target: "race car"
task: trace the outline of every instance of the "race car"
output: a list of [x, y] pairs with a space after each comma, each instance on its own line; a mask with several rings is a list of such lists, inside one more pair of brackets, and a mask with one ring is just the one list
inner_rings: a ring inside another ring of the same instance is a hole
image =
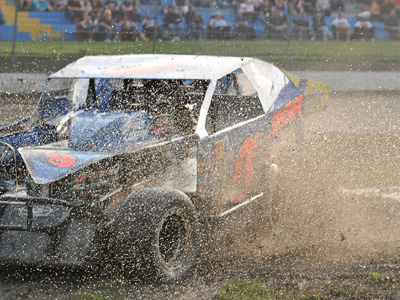
[[30, 265], [55, 265], [84, 267], [100, 263], [105, 255], [113, 257], [124, 270], [138, 272], [157, 279], [173, 280], [181, 278], [193, 264], [199, 244], [202, 225], [238, 214], [258, 203], [258, 207], [267, 207], [272, 204], [270, 190], [278, 169], [270, 155], [279, 135], [287, 131], [295, 132], [301, 144], [303, 115], [322, 108], [328, 104], [328, 85], [299, 79], [262, 60], [244, 57], [222, 57], [179, 55], [126, 55], [122, 56], [85, 56], [49, 77], [36, 108], [31, 116], [14, 124], [0, 128], [2, 153], [0, 158], [2, 193], [0, 197], [0, 261], [4, 263]]

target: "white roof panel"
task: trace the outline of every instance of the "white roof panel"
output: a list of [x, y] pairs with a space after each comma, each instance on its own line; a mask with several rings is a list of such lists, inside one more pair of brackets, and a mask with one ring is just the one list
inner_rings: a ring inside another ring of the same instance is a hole
[[67, 66], [61, 70], [51, 75], [50, 78], [116, 78], [169, 79], [217, 79], [222, 77], [251, 62], [253, 58], [227, 57], [205, 56], [183, 55], [163, 55], [141, 54], [139, 55], [99, 56], [86, 56]]

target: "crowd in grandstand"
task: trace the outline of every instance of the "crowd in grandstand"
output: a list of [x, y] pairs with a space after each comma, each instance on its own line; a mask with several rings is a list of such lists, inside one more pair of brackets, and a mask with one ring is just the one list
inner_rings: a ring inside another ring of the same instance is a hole
[[[76, 24], [78, 40], [98, 40], [112, 41], [123, 40], [153, 39], [157, 28], [158, 38], [176, 41], [185, 38], [211, 38], [218, 39], [241, 38], [251, 39], [256, 37], [256, 24], [262, 24], [265, 28], [265, 38], [285, 39], [289, 37], [301, 40], [308, 40], [321, 39], [327, 41], [338, 36], [348, 41], [352, 39], [374, 40], [374, 29], [373, 22], [383, 22], [390, 39], [400, 39], [399, 27], [400, 7], [400, 0], [372, 0], [358, 16], [357, 22], [352, 26], [343, 15], [345, 5], [343, 0], [187, 0], [160, 0], [160, 16], [155, 16], [155, 0], [19, 0], [19, 9], [26, 11], [64, 11], [70, 22]], [[215, 7], [215, 12], [207, 21], [198, 12], [204, 7]], [[229, 10], [235, 15], [231, 22], [227, 21], [221, 13], [220, 9]], [[335, 16], [329, 27], [325, 22], [325, 18]]]
[[4, 14], [0, 5], [0, 25], [6, 24], [5, 23], [5, 19]]

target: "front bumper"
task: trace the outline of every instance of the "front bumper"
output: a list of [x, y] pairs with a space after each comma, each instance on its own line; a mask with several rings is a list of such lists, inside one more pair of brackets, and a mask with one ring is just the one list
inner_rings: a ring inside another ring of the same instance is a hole
[[83, 208], [65, 201], [56, 199], [24, 196], [25, 197], [12, 197], [9, 196], [0, 198], [0, 261], [6, 263], [10, 263], [34, 265], [68, 265], [81, 266], [85, 264], [87, 257], [92, 246], [97, 229], [96, 220], [93, 213], [83, 213]]

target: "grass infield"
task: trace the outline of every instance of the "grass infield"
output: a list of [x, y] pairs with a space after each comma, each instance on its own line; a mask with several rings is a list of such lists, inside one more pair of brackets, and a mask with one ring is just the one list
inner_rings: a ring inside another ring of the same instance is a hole
[[[241, 40], [215, 41], [211, 40], [174, 42], [164, 41], [156, 43], [156, 53], [234, 56], [247, 56], [256, 57], [270, 62], [282, 67], [288, 67], [301, 70], [308, 69], [311, 64], [313, 70], [319, 69], [324, 70], [347, 70], [351, 71], [364, 70], [384, 71], [400, 70], [400, 42], [386, 41], [365, 42], [359, 41], [346, 42], [342, 41], [317, 42], [305, 41], [301, 42], [295, 41], [273, 41], [264, 39], [251, 41]], [[149, 41], [143, 42], [119, 42], [115, 43], [95, 42], [91, 43], [71, 41], [41, 41], [39, 42], [19, 42], [15, 44], [14, 58], [40, 58], [49, 59], [68, 58], [75, 59], [85, 55], [136, 54], [153, 53], [153, 42]], [[12, 55], [12, 42], [1, 42], [0, 47], [0, 57], [9, 59]]]

